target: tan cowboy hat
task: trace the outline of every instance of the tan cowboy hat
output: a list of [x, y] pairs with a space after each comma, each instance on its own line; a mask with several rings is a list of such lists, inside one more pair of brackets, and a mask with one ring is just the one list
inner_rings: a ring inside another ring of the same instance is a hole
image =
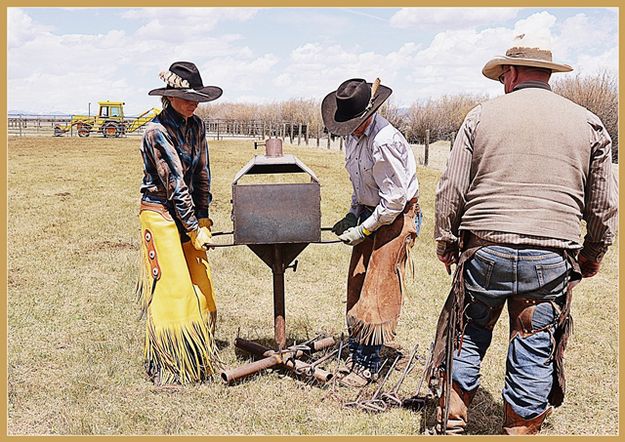
[[551, 50], [544, 48], [527, 46], [522, 40], [525, 34], [521, 34], [515, 38], [515, 45], [506, 51], [505, 56], [497, 56], [487, 62], [482, 70], [483, 75], [492, 80], [498, 80], [499, 76], [503, 73], [503, 66], [507, 65], [536, 67], [538, 68], [549, 69], [553, 72], [569, 72], [574, 69], [566, 64], [556, 63], [552, 61], [552, 54]]
[[322, 101], [321, 109], [323, 122], [330, 133], [341, 136], [349, 135], [380, 107], [393, 92], [390, 88], [380, 84], [378, 79], [372, 84], [363, 79], [356, 78], [347, 80], [340, 85], [336, 90], [328, 94]]
[[194, 63], [182, 61], [172, 63], [168, 71], [160, 72], [159, 77], [166, 83], [166, 87], [159, 88], [149, 91], [148, 95], [166, 96], [177, 97], [191, 101], [200, 102], [207, 102], [215, 100], [222, 95], [222, 89], [216, 86], [204, 86], [199, 71]]

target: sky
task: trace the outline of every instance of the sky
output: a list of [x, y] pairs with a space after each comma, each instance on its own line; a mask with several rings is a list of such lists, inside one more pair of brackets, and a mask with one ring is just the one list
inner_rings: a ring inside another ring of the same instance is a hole
[[265, 104], [294, 98], [321, 99], [348, 78], [379, 79], [394, 90], [390, 102], [404, 108], [417, 101], [460, 93], [498, 95], [503, 93], [500, 83], [484, 78], [480, 70], [491, 57], [504, 54], [516, 35], [523, 33], [542, 47], [551, 47], [554, 61], [570, 64], [575, 72], [556, 76], [592, 75], [606, 70], [618, 74], [618, 8], [235, 8], [60, 8], [8, 8], [8, 110], [14, 112], [86, 114], [90, 103], [92, 114], [101, 100], [124, 101], [126, 115], [136, 115], [160, 104], [159, 98], [146, 95], [149, 90], [165, 86], [157, 75], [177, 60], [192, 61], [198, 66], [205, 85], [218, 85], [224, 90], [221, 101]]

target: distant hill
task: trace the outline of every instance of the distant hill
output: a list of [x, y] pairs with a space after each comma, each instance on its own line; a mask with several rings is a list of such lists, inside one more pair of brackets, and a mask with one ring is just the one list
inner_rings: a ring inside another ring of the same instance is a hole
[[68, 113], [55, 111], [49, 112], [37, 112], [18, 110], [8, 110], [8, 117], [25, 116], [37, 116], [41, 115], [50, 116], [70, 116], [73, 115]]

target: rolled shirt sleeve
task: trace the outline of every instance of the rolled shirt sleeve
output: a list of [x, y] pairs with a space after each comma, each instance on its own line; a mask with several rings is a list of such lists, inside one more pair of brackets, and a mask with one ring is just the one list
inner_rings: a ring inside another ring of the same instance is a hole
[[373, 169], [373, 177], [379, 189], [380, 202], [370, 216], [362, 224], [368, 231], [374, 231], [383, 225], [391, 224], [405, 207], [408, 197], [410, 180], [407, 161], [405, 153], [406, 147], [397, 133], [391, 141], [381, 144], [374, 142], [373, 147], [374, 164]]

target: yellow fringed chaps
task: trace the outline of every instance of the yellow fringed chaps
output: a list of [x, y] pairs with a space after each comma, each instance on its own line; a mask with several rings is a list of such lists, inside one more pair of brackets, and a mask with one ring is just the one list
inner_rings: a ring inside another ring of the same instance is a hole
[[[146, 319], [146, 335], [144, 353], [146, 372], [157, 385], [176, 383], [182, 384], [209, 380], [221, 367], [214, 336], [216, 308], [209, 265], [205, 251], [196, 251], [189, 241], [182, 244], [175, 222], [167, 214], [154, 210], [140, 210], [142, 241], [142, 270], [138, 288], [139, 300]], [[155, 281], [154, 274], [159, 277]]]

